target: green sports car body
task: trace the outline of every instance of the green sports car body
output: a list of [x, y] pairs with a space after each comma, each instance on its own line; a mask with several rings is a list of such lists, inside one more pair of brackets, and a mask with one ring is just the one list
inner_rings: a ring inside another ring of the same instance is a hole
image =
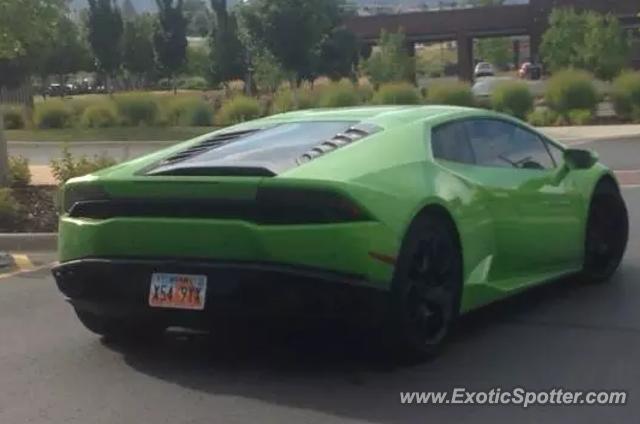
[[[314, 292], [327, 287], [356, 287], [363, 291], [385, 293], [403, 308], [408, 308], [407, 297], [421, 297], [400, 280], [419, 279], [453, 287], [445, 307], [427, 295], [420, 311], [430, 316], [440, 308], [439, 324], [423, 324], [439, 342], [440, 328], [454, 316], [538, 284], [570, 274], [586, 272], [605, 279], [617, 268], [626, 244], [626, 212], [614, 175], [589, 152], [567, 149], [519, 121], [487, 110], [439, 106], [395, 106], [299, 111], [269, 117], [226, 128], [67, 183], [64, 188], [59, 243], [60, 265], [53, 271], [58, 284], [89, 328], [101, 333], [107, 332], [105, 316], [119, 317], [158, 312], [167, 325], [175, 318], [226, 310], [233, 296], [246, 300], [246, 292], [261, 293], [254, 304], [283, 300], [298, 284]], [[286, 280], [290, 289], [271, 300], [267, 294], [273, 285]], [[609, 229], [605, 213], [619, 224]], [[435, 234], [435, 242], [424, 241], [424, 234]]]

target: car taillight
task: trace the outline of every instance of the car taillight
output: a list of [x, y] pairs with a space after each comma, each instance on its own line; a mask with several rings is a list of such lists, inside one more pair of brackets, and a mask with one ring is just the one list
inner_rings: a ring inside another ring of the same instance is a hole
[[363, 221], [371, 220], [371, 216], [357, 203], [349, 198], [336, 192], [314, 189], [307, 189], [272, 187], [263, 187], [258, 190], [257, 197], [257, 223], [270, 225], [315, 224], [337, 223]]

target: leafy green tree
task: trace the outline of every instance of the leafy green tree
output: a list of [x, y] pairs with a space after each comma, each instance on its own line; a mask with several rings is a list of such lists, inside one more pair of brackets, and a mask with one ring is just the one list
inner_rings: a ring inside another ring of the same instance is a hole
[[287, 72], [294, 76], [298, 83], [303, 78], [312, 76], [317, 70], [313, 68], [318, 64], [321, 46], [332, 30], [341, 23], [343, 0], [254, 0], [245, 4], [240, 10], [247, 32], [254, 41], [261, 44], [272, 53]]
[[176, 76], [184, 66], [186, 62], [187, 41], [186, 32], [187, 22], [183, 14], [183, 0], [176, 0], [175, 5], [173, 0], [155, 0], [158, 7], [158, 20], [153, 38], [157, 64], [159, 68], [172, 82], [174, 93], [177, 91], [176, 82]]
[[209, 52], [206, 47], [188, 46], [187, 53], [186, 72], [189, 76], [193, 76], [206, 78], [206, 77], [210, 71], [211, 65]]
[[122, 64], [122, 41], [124, 29], [122, 16], [115, 0], [88, 0], [89, 4], [88, 29], [88, 33], [89, 43], [95, 59], [96, 68], [107, 77], [107, 87], [111, 93], [111, 79], [117, 74]]
[[263, 49], [252, 56], [252, 62], [254, 69], [254, 78], [259, 90], [266, 92], [273, 93], [278, 89], [282, 82], [287, 79], [286, 73], [272, 53], [265, 49]]
[[549, 27], [543, 36], [541, 47], [541, 54], [545, 63], [552, 72], [569, 67], [579, 68], [591, 71], [600, 78], [610, 79], [616, 76], [628, 60], [630, 48], [628, 39], [618, 21], [615, 17], [604, 15], [591, 11], [578, 12], [570, 8], [554, 9], [550, 16]]
[[215, 15], [215, 22], [210, 34], [210, 46], [211, 66], [210, 79], [213, 84], [219, 84], [232, 79], [241, 78], [245, 76], [247, 68], [247, 57], [248, 53], [240, 39], [236, 14], [227, 12], [227, 0], [211, 0], [211, 5]]
[[400, 31], [396, 33], [390, 33], [382, 30], [378, 47], [364, 63], [363, 66], [365, 72], [376, 86], [384, 83], [401, 81], [405, 80], [410, 81], [414, 78], [415, 62], [406, 49], [406, 43], [404, 34]]
[[500, 68], [504, 68], [512, 62], [513, 58], [512, 41], [507, 37], [497, 37], [493, 38], [485, 38], [478, 41], [476, 47], [477, 49], [476, 56], [482, 60], [490, 63]]
[[48, 43], [47, 47], [43, 50], [40, 63], [38, 66], [38, 71], [40, 75], [45, 76], [56, 75], [60, 84], [64, 83], [68, 74], [84, 71], [88, 71], [92, 70], [92, 64], [91, 55], [80, 30], [75, 22], [66, 16], [62, 16], [57, 23], [56, 29]]
[[338, 27], [333, 29], [329, 36], [321, 46], [318, 73], [328, 75], [332, 80], [338, 80], [344, 77], [353, 77], [358, 64], [360, 47], [356, 35], [344, 27]]
[[211, 29], [213, 20], [213, 15], [204, 0], [185, 0], [184, 2], [183, 9], [184, 15], [187, 21], [187, 33], [189, 36], [200, 37], [206, 37]]
[[123, 61], [124, 67], [130, 76], [137, 80], [138, 84], [142, 83], [148, 77], [153, 74], [155, 67], [155, 60], [152, 41], [154, 26], [154, 20], [151, 15], [145, 14], [126, 20], [124, 28], [124, 42]]
[[585, 68], [591, 71], [597, 76], [605, 80], [610, 80], [618, 76], [623, 68], [628, 64], [630, 52], [630, 42], [621, 25], [617, 17], [610, 15], [603, 16], [593, 13], [589, 13], [586, 18], [587, 22], [587, 31], [585, 35], [583, 57]]
[[[41, 51], [42, 47], [54, 32], [60, 16], [66, 9], [66, 3], [62, 0], [1, 0], [0, 5], [0, 89], [13, 87], [23, 82], [32, 70], [35, 58]], [[3, 112], [0, 104], [0, 186], [5, 186], [9, 184], [7, 146], [4, 131]]]

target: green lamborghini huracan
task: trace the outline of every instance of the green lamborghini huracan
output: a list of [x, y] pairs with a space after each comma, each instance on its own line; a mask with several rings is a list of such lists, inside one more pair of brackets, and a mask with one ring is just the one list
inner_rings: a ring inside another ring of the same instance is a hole
[[101, 335], [152, 334], [173, 326], [210, 328], [238, 317], [358, 312], [379, 322], [392, 345], [403, 351], [428, 354], [440, 345], [457, 315], [539, 284], [572, 274], [586, 282], [606, 281], [620, 265], [628, 241], [628, 213], [613, 173], [592, 152], [565, 148], [518, 120], [485, 110], [442, 106], [395, 106], [308, 110], [282, 114], [229, 127], [97, 173], [69, 181], [64, 188], [59, 233], [60, 265], [52, 270], [58, 285], [87, 328]]

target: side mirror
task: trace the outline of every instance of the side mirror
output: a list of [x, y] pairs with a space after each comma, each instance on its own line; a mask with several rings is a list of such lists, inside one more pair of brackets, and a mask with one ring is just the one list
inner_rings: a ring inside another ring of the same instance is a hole
[[576, 170], [584, 170], [589, 169], [595, 165], [598, 161], [598, 156], [595, 152], [587, 150], [577, 149], [567, 149], [564, 153], [564, 159], [565, 163], [569, 169]]

